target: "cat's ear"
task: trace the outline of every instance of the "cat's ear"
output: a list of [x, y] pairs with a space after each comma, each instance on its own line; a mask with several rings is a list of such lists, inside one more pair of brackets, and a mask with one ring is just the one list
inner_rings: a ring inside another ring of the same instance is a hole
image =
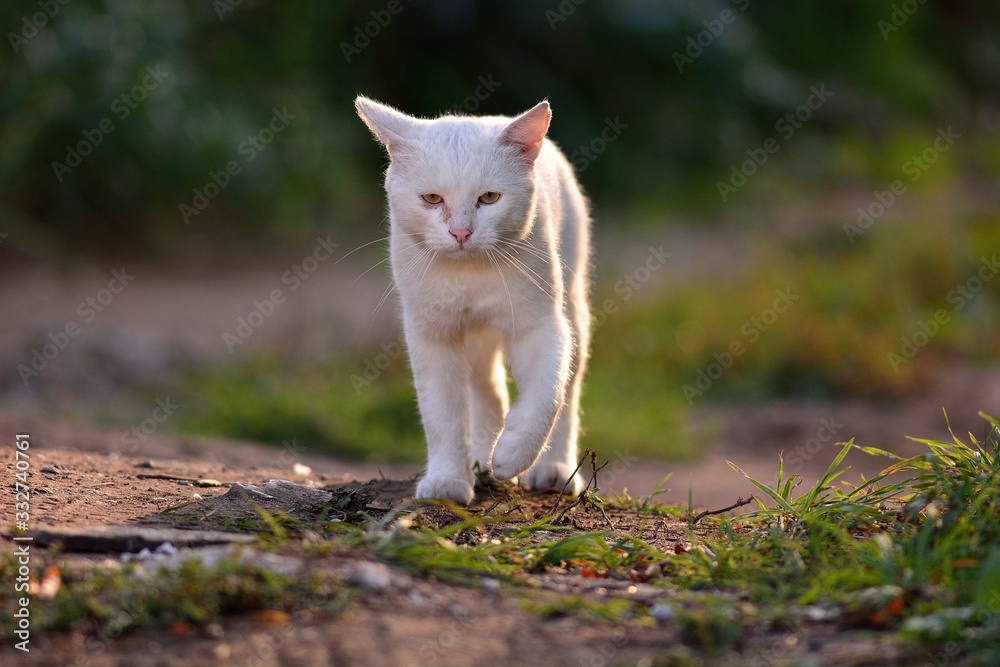
[[406, 147], [408, 141], [412, 139], [418, 120], [391, 107], [359, 95], [355, 101], [355, 106], [359, 116], [365, 123], [378, 141], [385, 145], [391, 157], [398, 151]]
[[503, 131], [500, 138], [501, 143], [514, 147], [522, 157], [526, 164], [531, 165], [539, 155], [543, 141], [548, 129], [551, 119], [551, 111], [549, 103], [545, 100], [529, 110], [514, 118]]

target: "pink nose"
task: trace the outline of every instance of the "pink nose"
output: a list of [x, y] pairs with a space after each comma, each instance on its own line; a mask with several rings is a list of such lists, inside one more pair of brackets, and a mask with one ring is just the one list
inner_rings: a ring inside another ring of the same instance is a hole
[[461, 246], [468, 240], [472, 233], [471, 229], [450, 229], [449, 231]]

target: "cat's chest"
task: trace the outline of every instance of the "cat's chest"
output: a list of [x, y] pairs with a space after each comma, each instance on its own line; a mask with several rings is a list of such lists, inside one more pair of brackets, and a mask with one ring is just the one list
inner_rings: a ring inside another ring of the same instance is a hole
[[415, 328], [433, 336], [450, 337], [472, 329], [488, 328], [506, 333], [510, 333], [537, 320], [551, 299], [529, 284], [527, 290], [523, 280], [488, 264], [484, 267], [431, 267], [419, 281], [397, 280], [397, 287], [403, 300], [404, 314], [410, 328]]

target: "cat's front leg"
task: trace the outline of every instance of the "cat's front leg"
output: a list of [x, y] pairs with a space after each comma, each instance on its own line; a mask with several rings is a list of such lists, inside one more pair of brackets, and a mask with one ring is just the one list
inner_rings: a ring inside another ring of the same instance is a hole
[[520, 337], [507, 341], [506, 346], [512, 372], [518, 388], [518, 395], [506, 419], [504, 429], [497, 443], [493, 457], [493, 476], [498, 479], [510, 479], [528, 470], [537, 459], [547, 440], [564, 402], [569, 373], [572, 341], [568, 324], [562, 314], [557, 314], [543, 326], [539, 326]]
[[408, 333], [407, 340], [420, 411], [428, 447], [427, 472], [416, 487], [416, 498], [436, 498], [467, 504], [474, 498], [473, 479], [468, 441], [468, 398], [465, 389], [468, 371], [463, 346], [449, 342], [440, 342], [418, 333]]

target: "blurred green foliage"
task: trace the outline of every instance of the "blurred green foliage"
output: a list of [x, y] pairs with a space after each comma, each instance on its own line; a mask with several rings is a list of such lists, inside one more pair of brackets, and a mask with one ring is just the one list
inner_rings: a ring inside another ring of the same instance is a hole
[[[627, 221], [722, 206], [715, 183], [774, 132], [777, 122], [805, 102], [813, 85], [826, 85], [835, 95], [782, 149], [773, 172], [829, 184], [880, 177], [884, 162], [896, 169], [893, 147], [896, 135], [945, 123], [978, 131], [996, 121], [977, 101], [997, 86], [1000, 55], [995, 34], [1000, 5], [963, 0], [938, 3], [873, 3], [862, 0], [796, 2], [607, 0], [491, 3], [409, 0], [364, 3], [232, 1], [166, 3], [78, 0], [68, 3], [14, 2], [0, 8], [8, 43], [0, 63], [0, 216], [13, 245], [35, 252], [135, 248], [162, 254], [192, 242], [243, 243], [304, 238], [312, 228], [369, 234], [383, 209], [377, 175], [385, 159], [354, 114], [352, 100], [359, 91], [421, 115], [443, 112], [514, 113], [548, 96], [556, 112], [552, 135], [570, 154], [591, 145], [610, 118], [625, 125], [620, 136], [592, 160], [578, 153], [584, 183], [602, 210], [621, 211]], [[277, 108], [295, 117], [260, 151], [241, 151], [242, 144], [265, 129]], [[973, 169], [1000, 165], [996, 134], [969, 158]], [[770, 194], [761, 186], [738, 194], [745, 201]], [[186, 222], [178, 207], [208, 204]], [[149, 87], [148, 67], [168, 73]], [[80, 153], [79, 167], [61, 170], [52, 163], [69, 164]], [[223, 174], [231, 160], [241, 169], [229, 179]]]
[[[584, 402], [587, 446], [677, 457], [695, 453], [701, 438], [687, 429], [689, 402], [795, 395], [897, 396], [921, 387], [954, 357], [996, 359], [1000, 326], [1000, 281], [988, 282], [960, 313], [946, 296], [1000, 246], [1000, 220], [989, 206], [1000, 170], [1000, 4], [961, 0], [919, 2], [708, 0], [561, 0], [485, 3], [451, 0], [267, 3], [260, 0], [156, 3], [119, 0], [41, 0], [0, 6], [7, 44], [0, 57], [0, 227], [5, 249], [59, 261], [75, 254], [144, 252], [166, 258], [205, 246], [230, 252], [301, 242], [331, 231], [345, 249], [373, 240], [385, 209], [379, 175], [386, 157], [354, 114], [353, 99], [360, 92], [414, 113], [516, 113], [547, 97], [556, 112], [550, 134], [570, 157], [595, 205], [596, 231], [605, 240], [644, 226], [642, 240], [681, 220], [712, 222], [751, 241], [744, 263], [704, 267], [690, 283], [650, 289], [627, 303], [614, 292], [611, 252], [598, 252], [595, 309], [611, 298], [618, 310], [597, 328]], [[423, 441], [408, 371], [401, 359], [360, 392], [351, 383], [365, 350], [351, 358], [287, 359], [268, 353], [192, 370], [181, 388], [191, 406], [176, 421], [181, 430], [276, 442], [293, 437], [341, 454], [420, 461]], [[913, 194], [856, 238], [844, 230], [899, 178]], [[886, 358], [942, 307], [951, 318], [913, 358], [895, 367]], [[905, 169], [949, 126], [963, 138], [915, 179]], [[685, 394], [736, 342], [747, 346], [701, 395]], [[799, 297], [766, 330], [753, 323], [788, 289]], [[747, 180], [722, 199], [718, 183], [739, 179]], [[809, 108], [817, 89], [833, 94]]]

